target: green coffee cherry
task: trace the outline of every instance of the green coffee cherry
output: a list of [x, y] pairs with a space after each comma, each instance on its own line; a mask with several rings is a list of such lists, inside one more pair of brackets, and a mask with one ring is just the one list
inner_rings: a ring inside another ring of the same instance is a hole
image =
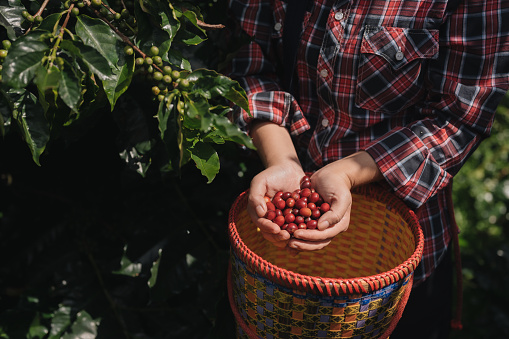
[[166, 75], [171, 75], [172, 69], [170, 66], [164, 66], [163, 69], [163, 73]]
[[160, 91], [160, 88], [157, 86], [153, 86], [152, 89], [152, 93], [155, 95], [159, 95]]
[[146, 57], [145, 60], [145, 64], [148, 65], [152, 65], [153, 63], [153, 59], [150, 57]]
[[3, 40], [2, 43], [2, 45], [5, 50], [9, 50], [9, 49], [11, 46], [11, 41], [9, 40]]
[[158, 65], [156, 66], [161, 66], [163, 65], [163, 61], [161, 57], [159, 56], [154, 56], [153, 59], [154, 64]]
[[141, 66], [143, 65], [145, 61], [144, 58], [140, 57], [139, 57], [135, 59], [135, 62], [136, 66]]
[[134, 54], [134, 49], [130, 46], [125, 46], [124, 48], [124, 52], [126, 55], [130, 55], [129, 56]]
[[1, 50], [0, 51], [0, 58], [3, 59], [8, 55], [8, 51], [4, 49], [3, 49]]
[[152, 56], [157, 56], [159, 53], [159, 48], [156, 46], [152, 46], [150, 49], [149, 55], [150, 54]]
[[163, 75], [162, 73], [157, 71], [158, 72], [154, 72], [153, 76], [154, 80], [159, 81], [161, 81], [163, 79]]

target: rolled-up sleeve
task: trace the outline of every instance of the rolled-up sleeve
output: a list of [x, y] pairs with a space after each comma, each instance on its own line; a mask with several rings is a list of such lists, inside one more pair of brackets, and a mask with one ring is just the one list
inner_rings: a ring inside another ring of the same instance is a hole
[[417, 209], [439, 190], [449, 184], [454, 176], [482, 140], [489, 136], [494, 119], [497, 106], [507, 91], [509, 80], [509, 2], [500, 0], [480, 1], [467, 0], [462, 2], [453, 14], [449, 16], [440, 29], [438, 58], [429, 61], [426, 80], [427, 92], [425, 103], [417, 108], [419, 116], [427, 117], [401, 127], [397, 127], [363, 147], [375, 160], [384, 176], [396, 193], [410, 205]]
[[276, 15], [270, 1], [238, 0], [231, 0], [230, 9], [232, 15], [236, 20], [241, 30], [251, 37], [251, 42], [242, 46], [236, 53], [225, 72], [228, 76], [237, 81], [244, 89], [248, 97], [250, 113], [236, 106], [231, 119], [236, 122], [239, 127], [248, 132], [251, 121], [255, 119], [271, 121], [287, 128], [292, 135], [297, 135], [307, 130], [309, 126], [295, 98], [280, 87], [277, 69], [279, 64], [278, 59], [278, 51], [281, 35], [279, 31], [282, 29], [283, 20]]

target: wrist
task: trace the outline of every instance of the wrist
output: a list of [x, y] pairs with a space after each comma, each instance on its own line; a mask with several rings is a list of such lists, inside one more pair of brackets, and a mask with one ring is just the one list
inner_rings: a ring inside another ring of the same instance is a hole
[[379, 181], [383, 179], [383, 175], [380, 171], [374, 159], [365, 151], [360, 151], [342, 159], [336, 161], [326, 166], [331, 166], [334, 175], [343, 176], [345, 182], [349, 183], [350, 188], [354, 188], [363, 185]]

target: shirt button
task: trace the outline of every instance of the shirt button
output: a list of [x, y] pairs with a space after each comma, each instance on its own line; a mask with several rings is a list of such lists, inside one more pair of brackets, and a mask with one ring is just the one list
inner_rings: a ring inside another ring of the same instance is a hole
[[335, 16], [335, 19], [339, 21], [343, 19], [344, 17], [344, 13], [340, 11], [338, 11], [337, 13], [336, 11], [334, 18]]
[[395, 56], [396, 60], [400, 61], [401, 60], [404, 58], [404, 54], [400, 51], [398, 51]]
[[328, 119], [324, 118], [321, 123], [323, 127], [327, 127], [329, 124], [329, 123]]
[[320, 72], [320, 76], [324, 78], [328, 76], [328, 72], [327, 69], [322, 69]]
[[274, 29], [277, 31], [280, 31], [282, 27], [282, 24], [279, 22], [274, 25]]

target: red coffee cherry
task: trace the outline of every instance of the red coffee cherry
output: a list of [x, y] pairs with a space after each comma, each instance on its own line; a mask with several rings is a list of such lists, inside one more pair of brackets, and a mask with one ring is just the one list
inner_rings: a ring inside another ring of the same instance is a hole
[[299, 214], [304, 217], [309, 217], [313, 214], [312, 213], [311, 209], [310, 209], [306, 207], [299, 209]]
[[321, 204], [320, 207], [321, 212], [324, 213], [330, 210], [330, 206], [329, 204], [324, 202], [324, 203]]
[[274, 220], [276, 217], [277, 216], [275, 211], [273, 210], [269, 210], [266, 215], [266, 218], [269, 220]]
[[308, 202], [307, 207], [312, 210], [316, 210], [317, 208], [316, 204], [312, 203], [313, 202]]
[[308, 190], [311, 186], [311, 182], [309, 181], [305, 181], [303, 182], [302, 182], [300, 186], [302, 188], [300, 189], [304, 189], [308, 188]]
[[312, 193], [310, 189], [308, 188], [304, 188], [303, 190], [302, 188], [301, 195], [300, 193], [301, 197], [309, 197], [311, 194]]
[[319, 201], [320, 197], [320, 196], [317, 192], [313, 192], [308, 198], [308, 202], [315, 203]]
[[296, 208], [300, 209], [305, 207], [307, 206], [307, 202], [304, 199], [300, 198], [302, 199], [298, 199], [295, 203], [295, 208]]
[[300, 215], [296, 215], [295, 219], [295, 223], [298, 224], [305, 223], [304, 221], [304, 217]]
[[307, 224], [305, 223], [300, 223], [296, 225], [299, 227], [297, 228], [302, 229], [307, 229]]
[[281, 210], [283, 210], [286, 206], [286, 202], [284, 200], [280, 199], [275, 202], [274, 203], [275, 207]]
[[268, 196], [264, 196], [265, 203], [266, 202], [271, 202], [271, 198]]
[[282, 226], [284, 225], [285, 221], [285, 217], [281, 215], [280, 216], [276, 216], [273, 221], [276, 224], [281, 227]]
[[316, 229], [317, 227], [317, 222], [318, 224], [317, 220], [310, 220], [306, 223], [307, 229]]
[[270, 211], [275, 211], [276, 209], [275, 205], [272, 202], [268, 201], [270, 202], [266, 202], [267, 209]]
[[293, 209], [291, 208], [285, 208], [283, 211], [283, 215], [285, 216], [289, 214], [293, 214]]
[[311, 211], [313, 212], [312, 213], [311, 218], [315, 219], [319, 219], [321, 215], [321, 213], [319, 209], [315, 209]]
[[287, 229], [286, 227], [286, 231], [287, 231], [291, 234], [293, 234], [298, 228], [298, 226], [294, 223], [289, 223]]
[[283, 200], [287, 200], [290, 196], [291, 198], [291, 192], [284, 192], [281, 197]]
[[294, 207], [295, 203], [295, 199], [294, 199], [291, 197], [289, 197], [286, 201], [286, 206], [289, 207]]
[[290, 213], [291, 214], [286, 214], [285, 217], [285, 222], [288, 223], [292, 223], [294, 222], [296, 218], [294, 214]]
[[291, 196], [291, 198], [295, 200], [296, 202], [300, 197], [300, 190], [297, 191], [299, 192], [295, 191], [293, 192]]

